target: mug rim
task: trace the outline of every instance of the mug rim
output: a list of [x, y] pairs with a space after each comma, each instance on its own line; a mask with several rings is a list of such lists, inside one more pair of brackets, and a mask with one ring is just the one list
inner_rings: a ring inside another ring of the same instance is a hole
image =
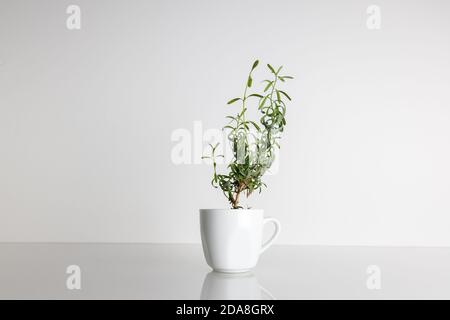
[[205, 209], [199, 209], [199, 212], [202, 214], [218, 214], [228, 212], [234, 212], [239, 213], [241, 210], [241, 212], [252, 213], [262, 213], [265, 211], [262, 209], [228, 209], [212, 208], [209, 208]]

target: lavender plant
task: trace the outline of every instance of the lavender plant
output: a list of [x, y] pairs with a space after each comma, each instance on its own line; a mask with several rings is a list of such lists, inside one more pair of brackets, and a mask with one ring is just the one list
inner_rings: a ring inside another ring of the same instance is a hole
[[[228, 137], [233, 155], [232, 161], [227, 165], [228, 173], [220, 174], [217, 170], [217, 159], [224, 156], [216, 154], [218, 145], [210, 145], [210, 154], [201, 158], [213, 160], [213, 177], [211, 182], [214, 187], [221, 189], [233, 209], [240, 209], [241, 194], [244, 193], [248, 198], [256, 189], [260, 192], [266, 185], [262, 180], [263, 176], [271, 166], [275, 158], [275, 148], [280, 148], [279, 140], [286, 124], [286, 102], [292, 100], [286, 92], [279, 89], [280, 84], [294, 77], [286, 75], [281, 75], [282, 66], [276, 69], [269, 64], [266, 64], [272, 78], [261, 81], [264, 85], [261, 92], [249, 93], [253, 86], [253, 71], [260, 65], [257, 59], [253, 64], [246, 80], [245, 89], [242, 96], [231, 99], [227, 104], [232, 105], [240, 104], [240, 108], [237, 114], [225, 117], [231, 120], [223, 129], [229, 131]], [[248, 120], [247, 111], [248, 105], [253, 101], [261, 115], [259, 121]]]

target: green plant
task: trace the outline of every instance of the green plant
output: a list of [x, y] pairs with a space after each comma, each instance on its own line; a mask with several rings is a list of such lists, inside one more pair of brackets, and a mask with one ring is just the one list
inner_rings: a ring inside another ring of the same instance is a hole
[[[247, 93], [253, 86], [252, 74], [260, 62], [256, 60], [252, 66], [247, 79], [243, 96], [232, 99], [226, 104], [231, 105], [240, 102], [241, 106], [240, 111], [234, 116], [226, 116], [230, 121], [223, 129], [230, 130], [228, 137], [233, 155], [233, 159], [228, 165], [229, 173], [220, 175], [217, 171], [217, 158], [224, 156], [217, 155], [216, 151], [219, 144], [211, 145], [211, 154], [202, 158], [212, 160], [214, 171], [212, 182], [213, 187], [221, 189], [234, 210], [240, 208], [240, 194], [245, 193], [247, 197], [255, 190], [261, 190], [265, 184], [262, 180], [262, 176], [271, 166], [275, 158], [274, 151], [276, 146], [280, 149], [279, 140], [286, 124], [286, 101], [292, 98], [284, 91], [278, 89], [279, 84], [293, 77], [280, 74], [282, 66], [275, 70], [270, 64], [266, 64], [273, 78], [261, 81], [264, 85], [261, 93]], [[247, 107], [251, 100], [255, 102], [261, 116], [258, 122], [247, 119]]]

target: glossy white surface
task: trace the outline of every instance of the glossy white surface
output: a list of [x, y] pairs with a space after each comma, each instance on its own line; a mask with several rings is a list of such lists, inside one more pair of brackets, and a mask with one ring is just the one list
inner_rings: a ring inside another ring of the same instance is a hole
[[[450, 248], [392, 248], [358, 247], [274, 246], [262, 255], [258, 265], [253, 273], [237, 275], [223, 275], [212, 273], [204, 260], [201, 245], [121, 244], [0, 244], [0, 298], [87, 299], [263, 299], [413, 299], [450, 298]], [[82, 285], [79, 291], [66, 289], [66, 268], [70, 265], [80, 265]], [[367, 272], [368, 266], [377, 265], [381, 273], [381, 290], [368, 290], [366, 283], [370, 276]]]

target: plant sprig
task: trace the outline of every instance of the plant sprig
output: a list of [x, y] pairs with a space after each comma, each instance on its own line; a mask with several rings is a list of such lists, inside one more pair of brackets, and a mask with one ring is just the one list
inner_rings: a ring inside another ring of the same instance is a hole
[[[229, 171], [227, 174], [217, 174], [217, 158], [224, 156], [217, 155], [216, 151], [219, 144], [214, 145], [210, 144], [211, 154], [202, 158], [212, 159], [214, 170], [212, 185], [216, 188], [220, 188], [234, 209], [243, 208], [240, 204], [240, 195], [244, 192], [248, 198], [256, 189], [260, 192], [265, 184], [261, 178], [271, 166], [275, 158], [274, 151], [276, 146], [280, 149], [279, 140], [286, 124], [286, 102], [291, 101], [291, 97], [284, 91], [279, 89], [280, 83], [294, 78], [288, 75], [281, 75], [282, 66], [276, 69], [269, 64], [266, 65], [271, 74], [271, 78], [263, 81], [264, 87], [263, 92], [248, 94], [248, 90], [253, 87], [253, 72], [260, 63], [257, 59], [253, 64], [247, 78], [243, 95], [230, 100], [226, 103], [230, 106], [240, 101], [241, 105], [240, 111], [234, 116], [226, 116], [230, 121], [223, 129], [230, 130], [228, 137], [234, 157], [227, 167]], [[256, 108], [261, 112], [261, 117], [258, 122], [246, 119], [247, 101], [251, 98], [257, 98]], [[248, 140], [253, 137], [253, 141]]]

